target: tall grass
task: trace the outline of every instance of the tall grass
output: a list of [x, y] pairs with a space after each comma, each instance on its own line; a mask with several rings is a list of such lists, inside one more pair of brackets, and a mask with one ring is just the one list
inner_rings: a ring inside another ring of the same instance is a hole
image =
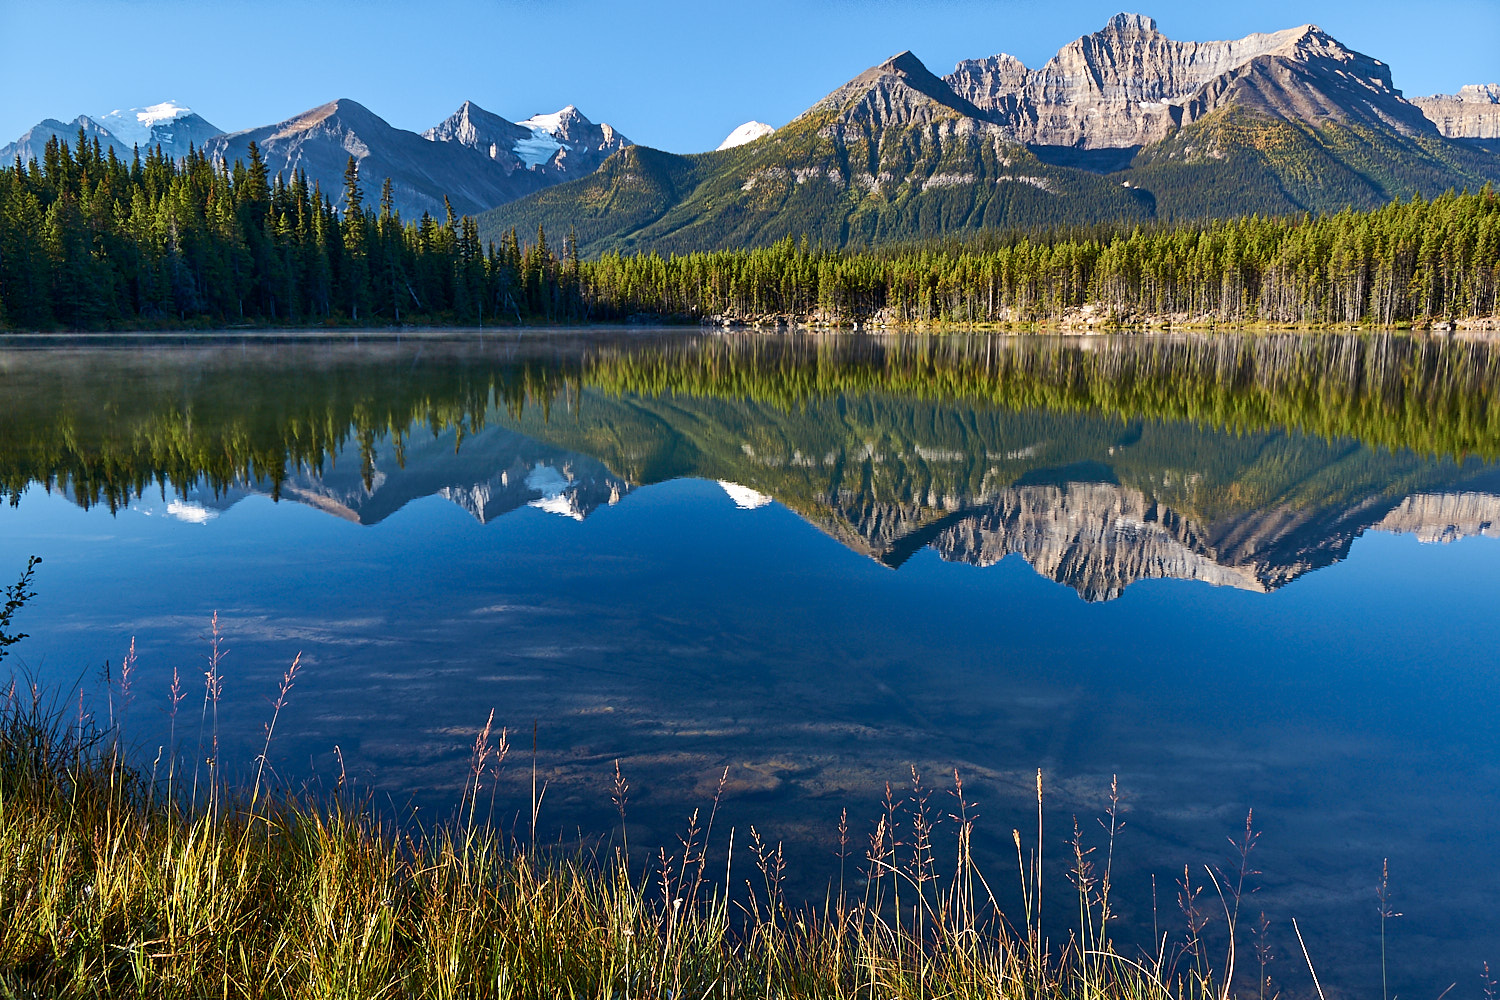
[[[337, 794], [319, 803], [269, 795], [262, 783], [239, 795], [224, 787], [201, 793], [198, 805], [122, 762], [119, 740], [32, 686], [12, 685], [0, 708], [0, 990], [15, 996], [458, 997], [936, 997], [1221, 998], [1229, 994], [1204, 953], [1126, 957], [1110, 936], [1109, 859], [1098, 877], [1081, 845], [1073, 868], [1079, 928], [1060, 943], [1042, 933], [1040, 853], [1016, 832], [1028, 908], [1021, 924], [1008, 923], [970, 853], [974, 813], [959, 779], [941, 806], [914, 771], [909, 796], [893, 792], [862, 859], [866, 885], [856, 896], [831, 891], [820, 906], [795, 906], [786, 898], [784, 853], [755, 830], [721, 837], [723, 856], [710, 856], [715, 807], [703, 825], [695, 813], [675, 850], [658, 848], [650, 865], [633, 870], [623, 847], [570, 852], [510, 840], [474, 817], [508, 745], [487, 726], [478, 739], [459, 819], [423, 833], [404, 829]], [[931, 833], [939, 807], [955, 817], [956, 837], [940, 846]]]
[[[213, 708], [225, 651], [215, 622], [205, 683], [205, 726], [191, 784], [173, 757], [148, 769], [130, 765], [121, 733], [130, 694], [133, 653], [111, 684], [108, 722], [96, 723], [74, 698], [14, 680], [0, 698], [0, 995], [17, 997], [494, 998], [853, 998], [1002, 997], [1017, 1000], [1227, 1000], [1234, 980], [1235, 924], [1255, 836], [1247, 822], [1237, 873], [1210, 872], [1229, 925], [1228, 955], [1215, 963], [1202, 939], [1202, 889], [1185, 870], [1182, 886], [1189, 940], [1131, 956], [1112, 939], [1112, 870], [1119, 823], [1117, 788], [1111, 787], [1105, 852], [1097, 863], [1074, 823], [1071, 878], [1077, 925], [1059, 941], [1043, 931], [1042, 774], [1038, 772], [1036, 838], [1013, 831], [1024, 907], [1019, 923], [1007, 919], [971, 851], [977, 813], [956, 770], [949, 790], [933, 790], [912, 767], [909, 789], [890, 789], [859, 866], [863, 877], [846, 887], [844, 865], [852, 856], [847, 814], [839, 821], [840, 877], [819, 905], [796, 905], [787, 897], [785, 853], [756, 829], [714, 833], [723, 780], [704, 818], [694, 811], [676, 845], [658, 847], [648, 865], [625, 844], [573, 851], [538, 847], [533, 830], [545, 790], [533, 781], [531, 842], [506, 837], [486, 821], [511, 742], [489, 719], [475, 738], [463, 799], [449, 823], [422, 831], [389, 819], [338, 789], [319, 800], [276, 792], [266, 774], [278, 720], [295, 684], [300, 660], [283, 673], [250, 789], [230, 787], [222, 776]], [[630, 788], [617, 764], [612, 798], [624, 828]], [[174, 672], [170, 703], [173, 733], [183, 683]], [[27, 575], [0, 626], [25, 602]]]

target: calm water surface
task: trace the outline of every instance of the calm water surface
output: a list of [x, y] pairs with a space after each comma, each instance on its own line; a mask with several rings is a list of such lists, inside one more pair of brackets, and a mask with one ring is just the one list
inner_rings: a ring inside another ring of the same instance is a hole
[[222, 757], [249, 769], [282, 671], [300, 651], [303, 667], [270, 757], [283, 782], [335, 784], [342, 765], [357, 786], [421, 815], [448, 815], [464, 787], [468, 748], [492, 708], [517, 745], [496, 795], [496, 821], [528, 828], [533, 724], [547, 837], [618, 835], [609, 789], [616, 759], [630, 784], [630, 843], [668, 846], [729, 770], [714, 849], [749, 829], [787, 844], [795, 889], [815, 898], [838, 872], [837, 820], [847, 808], [854, 837], [851, 879], [887, 788], [908, 791], [913, 770], [941, 790], [958, 768], [980, 809], [981, 855], [1005, 904], [1013, 900], [1013, 827], [1035, 842], [1034, 772], [1044, 770], [1053, 898], [1066, 897], [1062, 858], [1075, 820], [1092, 843], [1116, 773], [1126, 810], [1116, 878], [1125, 936], [1180, 935], [1176, 878], [1204, 882], [1254, 808], [1256, 893], [1246, 905], [1270, 919], [1276, 983], [1294, 994], [1308, 986], [1289, 920], [1300, 923], [1326, 988], [1352, 996], [1379, 989], [1378, 879], [1388, 857], [1399, 918], [1390, 925], [1393, 993], [1478, 997], [1482, 961], [1500, 961], [1500, 670], [1500, 477], [1493, 359], [1486, 347], [1372, 338], [1188, 340], [808, 339], [645, 331], [310, 341], [231, 339], [0, 346], [0, 471], [11, 505], [0, 513], [0, 568], [44, 557], [13, 665], [100, 699], [100, 668], [135, 637], [141, 665], [126, 732], [149, 759], [168, 738], [167, 688], [175, 666], [193, 690], [175, 728], [185, 756], [195, 756], [208, 619], [216, 610], [226, 639]]

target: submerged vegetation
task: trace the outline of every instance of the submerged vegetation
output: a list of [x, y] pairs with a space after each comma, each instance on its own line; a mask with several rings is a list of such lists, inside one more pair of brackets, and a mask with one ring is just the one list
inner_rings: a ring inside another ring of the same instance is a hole
[[1395, 325], [1492, 316], [1500, 293], [1500, 203], [1491, 189], [1317, 217], [1258, 216], [1157, 227], [1129, 224], [1066, 232], [993, 234], [966, 245], [833, 250], [785, 239], [767, 248], [662, 256], [646, 252], [582, 260], [571, 232], [556, 253], [540, 228], [528, 244], [512, 232], [486, 246], [471, 218], [401, 220], [387, 180], [378, 209], [369, 207], [352, 157], [339, 203], [302, 175], [272, 178], [253, 143], [249, 164], [214, 162], [197, 153], [178, 163], [154, 150], [127, 163], [80, 135], [76, 149], [52, 139], [41, 162], [0, 167], [0, 328], [89, 330], [224, 325], [516, 324], [649, 318], [792, 317], [831, 323], [879, 322], [1035, 323], [1089, 308], [1107, 325], [1174, 316], [1196, 322]]

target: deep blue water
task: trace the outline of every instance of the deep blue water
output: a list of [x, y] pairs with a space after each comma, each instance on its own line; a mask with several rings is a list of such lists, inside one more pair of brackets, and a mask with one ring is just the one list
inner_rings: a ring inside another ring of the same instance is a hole
[[[251, 769], [282, 671], [300, 651], [303, 663], [269, 758], [287, 785], [337, 782], [340, 760], [356, 787], [422, 815], [448, 815], [465, 783], [468, 747], [492, 708], [515, 744], [496, 799], [499, 823], [528, 827], [533, 724], [547, 837], [611, 837], [618, 821], [608, 795], [616, 758], [631, 785], [630, 843], [672, 846], [693, 807], [707, 808], [725, 766], [731, 778], [714, 837], [721, 852], [731, 827], [787, 842], [796, 887], [814, 897], [837, 871], [835, 826], [846, 807], [859, 844], [878, 816], [886, 782], [909, 788], [912, 766], [941, 790], [958, 767], [980, 808], [981, 854], [1001, 895], [1014, 895], [1012, 827], [1034, 840], [1033, 775], [1045, 772], [1053, 899], [1065, 899], [1062, 860], [1074, 818], [1092, 840], [1115, 773], [1127, 804], [1116, 879], [1126, 932], [1150, 939], [1154, 874], [1159, 925], [1177, 936], [1176, 878], [1227, 862], [1228, 843], [1253, 807], [1259, 891], [1246, 904], [1272, 921], [1277, 984], [1300, 994], [1308, 983], [1289, 923], [1297, 918], [1326, 988], [1349, 995], [1379, 989], [1377, 881], [1388, 857], [1399, 918], [1390, 926], [1392, 990], [1402, 996], [1478, 996], [1481, 962], [1500, 959], [1499, 541], [1500, 480], [1483, 462], [1415, 457], [1273, 430], [1262, 441], [1151, 418], [1122, 438], [1118, 418], [1035, 414], [1000, 445], [978, 433], [923, 452], [932, 467], [977, 449], [1015, 455], [1045, 439], [1064, 457], [950, 499], [893, 493], [895, 505], [937, 511], [905, 558], [881, 561], [817, 519], [834, 516], [770, 464], [737, 466], [702, 442], [741, 438], [764, 456], [768, 417], [752, 406], [622, 396], [586, 388], [545, 421], [493, 411], [487, 426], [464, 437], [414, 427], [400, 463], [388, 434], [374, 438], [372, 486], [362, 484], [357, 444], [336, 448], [323, 472], [294, 472], [275, 501], [255, 476], [218, 493], [204, 481], [148, 488], [116, 512], [33, 482], [0, 517], [0, 568], [40, 554], [36, 597], [17, 623], [33, 635], [4, 663], [65, 687], [79, 680], [102, 712], [100, 668], [136, 640], [140, 666], [123, 727], [148, 760], [168, 738], [167, 689], [175, 666], [190, 690], [174, 725], [185, 758], [196, 755], [209, 617], [217, 611], [228, 651], [220, 723], [227, 766]], [[1165, 496], [1201, 468], [1206, 480], [1258, 482], [1263, 499], [1211, 515], [1176, 512]], [[668, 425], [699, 449], [686, 475], [635, 478], [618, 457]], [[984, 405], [880, 398], [910, 427], [983, 424]], [[990, 535], [1019, 550], [992, 561], [972, 539], [973, 519], [1007, 504], [1027, 509]], [[38, 359], [12, 351], [1, 384], [15, 401]], [[874, 486], [840, 523], [869, 525], [883, 496]], [[1282, 481], [1275, 471], [1289, 452], [1307, 467]], [[1146, 522], [1130, 504], [1142, 493], [1156, 498]], [[876, 466], [905, 447], [893, 431]], [[1298, 532], [1266, 527], [1301, 517]]]

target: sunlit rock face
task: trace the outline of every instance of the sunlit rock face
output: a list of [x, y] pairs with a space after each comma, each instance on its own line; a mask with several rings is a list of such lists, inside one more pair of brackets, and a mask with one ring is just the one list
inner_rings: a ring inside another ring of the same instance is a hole
[[1328, 119], [1355, 120], [1411, 132], [1432, 131], [1424, 116], [1395, 90], [1386, 64], [1348, 49], [1313, 24], [1223, 41], [1176, 41], [1160, 33], [1153, 19], [1137, 14], [1119, 14], [1101, 30], [1071, 42], [1041, 68], [1033, 71], [1008, 54], [961, 62], [945, 80], [958, 96], [976, 107], [1017, 141], [1033, 144], [1098, 148], [1148, 145], [1168, 137], [1174, 130], [1230, 103], [1289, 120], [1315, 122]]
[[1457, 94], [1416, 97], [1411, 100], [1436, 126], [1443, 135], [1450, 138], [1485, 139], [1500, 138], [1500, 84], [1463, 86]]

